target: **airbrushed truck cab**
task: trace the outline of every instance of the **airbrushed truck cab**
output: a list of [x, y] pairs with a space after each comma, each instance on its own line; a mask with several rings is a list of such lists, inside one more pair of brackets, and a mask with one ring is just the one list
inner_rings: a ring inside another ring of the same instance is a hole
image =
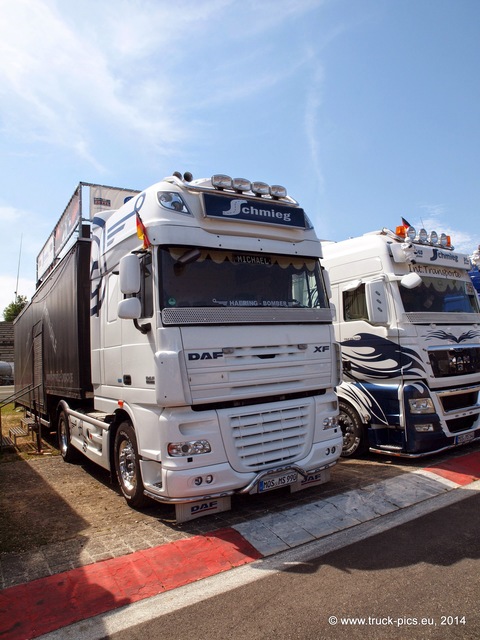
[[336, 316], [334, 322], [337, 340], [341, 343], [343, 366], [343, 383], [339, 386], [340, 420], [344, 436], [343, 456], [349, 456], [369, 451], [407, 457], [423, 456], [476, 440], [480, 437], [480, 308], [469, 274], [471, 262], [468, 256], [455, 252], [448, 237], [416, 230], [405, 222], [393, 232], [386, 229], [336, 243], [323, 243], [324, 265], [329, 271]]
[[[131, 197], [116, 210], [97, 211], [90, 222], [89, 333], [82, 345], [91, 358], [89, 406], [85, 398], [69, 400], [62, 390], [49, 398], [49, 413], [56, 412], [62, 453], [67, 461], [79, 451], [107, 469], [114, 470], [125, 498], [132, 506], [141, 507], [148, 498], [175, 505], [178, 521], [230, 508], [230, 496], [236, 493], [257, 493], [287, 486], [293, 491], [325, 482], [341, 451], [342, 434], [337, 422], [338, 402], [334, 389], [340, 377], [340, 352], [333, 335], [332, 317], [320, 262], [322, 248], [304, 212], [282, 187], [233, 179], [222, 175], [200, 180], [176, 174]], [[42, 318], [50, 323], [44, 345], [55, 332], [56, 314], [42, 311]], [[60, 262], [49, 277], [59, 273]], [[56, 377], [67, 378], [58, 370]]]

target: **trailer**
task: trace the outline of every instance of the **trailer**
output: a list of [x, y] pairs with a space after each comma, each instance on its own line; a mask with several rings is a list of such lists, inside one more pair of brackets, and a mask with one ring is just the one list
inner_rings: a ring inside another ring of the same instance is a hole
[[288, 488], [293, 491], [327, 482], [341, 451], [342, 436], [338, 421], [338, 401], [334, 390], [340, 381], [340, 349], [334, 338], [327, 279], [321, 265], [322, 247], [304, 211], [282, 186], [250, 181], [218, 174], [209, 179], [193, 180], [192, 175], [175, 173], [141, 192], [80, 183], [59, 222], [37, 259], [38, 287], [32, 300], [15, 321], [15, 384], [18, 391], [30, 386], [37, 391], [20, 400], [27, 409], [39, 411], [42, 426], [57, 431], [62, 457], [69, 463], [84, 455], [115, 475], [126, 501], [136, 509], [152, 500], [175, 505], [178, 522], [231, 508], [231, 496]]

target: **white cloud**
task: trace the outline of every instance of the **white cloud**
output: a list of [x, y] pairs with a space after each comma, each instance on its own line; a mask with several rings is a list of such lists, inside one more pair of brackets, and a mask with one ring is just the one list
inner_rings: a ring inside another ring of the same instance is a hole
[[320, 116], [319, 111], [322, 104], [322, 86], [324, 78], [323, 69], [318, 62], [306, 97], [305, 123], [306, 134], [311, 156], [313, 172], [318, 183], [319, 190], [323, 192], [325, 185], [325, 181], [322, 167], [321, 148], [319, 137], [318, 121]]
[[[131, 68], [131, 63], [161, 51], [162, 39], [155, 28], [155, 17], [143, 11], [136, 19], [145, 23], [132, 32], [142, 47], [130, 45], [120, 35], [111, 41], [108, 36], [109, 30], [118, 31], [119, 25], [134, 23], [136, 3], [119, 3], [119, 7], [125, 9], [112, 16], [103, 16], [110, 21], [94, 20], [95, 12], [93, 6], [88, 23], [77, 23], [62, 16], [53, 2], [26, 0], [11, 2], [0, 0], [0, 93], [2, 100], [1, 112], [5, 133], [68, 148], [99, 168], [100, 163], [94, 159], [92, 124], [131, 133], [154, 143], [163, 142], [166, 146], [186, 137], [186, 131], [175, 111], [168, 80], [160, 76], [157, 82], [145, 80], [141, 73]], [[168, 16], [164, 16], [166, 40], [173, 38], [176, 28], [170, 29]], [[127, 54], [131, 56], [130, 67], [122, 65]], [[103, 12], [113, 5], [102, 3]]]
[[424, 212], [414, 221], [409, 221], [418, 229], [423, 227], [430, 233], [433, 229], [439, 234], [444, 233], [450, 236], [452, 244], [457, 252], [471, 255], [480, 242], [480, 234], [473, 238], [470, 233], [463, 231], [457, 220], [452, 225], [452, 217], [444, 204], [432, 203], [430, 204], [422, 204], [418, 207]]
[[[68, 5], [52, 0], [0, 0], [0, 114], [5, 134], [31, 142], [43, 142], [69, 150], [93, 166], [96, 171], [104, 171], [100, 140], [129, 139], [134, 146], [153, 150], [158, 154], [167, 154], [172, 148], [190, 139], [197, 123], [187, 116], [191, 110], [207, 100], [228, 101], [261, 91], [276, 83], [288, 72], [270, 55], [273, 67], [263, 69], [256, 78], [255, 71], [265, 38], [253, 38], [258, 50], [253, 50], [251, 64], [242, 68], [242, 60], [222, 52], [234, 45], [245, 47], [244, 41], [253, 35], [278, 29], [281, 24], [320, 6], [324, 0], [270, 0], [260, 3], [250, 0], [240, 3], [230, 0], [211, 0], [207, 3], [188, 0], [171, 3], [149, 0], [85, 1]], [[216, 68], [202, 68], [200, 52], [212, 55], [218, 51]], [[238, 82], [240, 76], [225, 69], [226, 59], [241, 72], [248, 72], [250, 83]], [[224, 65], [224, 72], [216, 73]]]
[[20, 218], [22, 214], [20, 210], [12, 206], [6, 205], [0, 205], [0, 223], [13, 223]]

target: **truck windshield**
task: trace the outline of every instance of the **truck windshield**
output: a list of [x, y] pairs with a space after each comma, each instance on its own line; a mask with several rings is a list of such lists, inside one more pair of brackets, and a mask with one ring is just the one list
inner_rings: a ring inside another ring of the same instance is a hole
[[401, 286], [399, 287], [404, 308], [406, 313], [415, 312], [469, 313], [479, 313], [479, 303], [472, 282], [468, 281], [429, 277], [423, 276], [421, 285], [412, 289], [407, 289]]
[[189, 247], [160, 248], [159, 255], [161, 279], [161, 309], [184, 307], [219, 307], [325, 308], [329, 307], [324, 287], [318, 260], [314, 258], [296, 257], [206, 249], [193, 249]]

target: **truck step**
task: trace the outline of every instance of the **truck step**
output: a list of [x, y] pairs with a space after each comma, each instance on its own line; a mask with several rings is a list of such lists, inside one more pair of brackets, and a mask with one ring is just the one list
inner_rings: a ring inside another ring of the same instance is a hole
[[13, 442], [9, 436], [3, 435], [2, 434], [1, 441], [1, 449], [8, 448], [8, 449], [12, 448], [16, 448]]
[[20, 426], [16, 426], [18, 427], [13, 427], [9, 429], [9, 436], [11, 440], [12, 438], [15, 446], [17, 445], [17, 439], [21, 437], [25, 437], [31, 435], [33, 440], [33, 432], [27, 428]]
[[26, 429], [31, 432], [34, 428], [35, 424], [35, 419], [29, 416], [21, 418], [21, 422], [22, 428]]

